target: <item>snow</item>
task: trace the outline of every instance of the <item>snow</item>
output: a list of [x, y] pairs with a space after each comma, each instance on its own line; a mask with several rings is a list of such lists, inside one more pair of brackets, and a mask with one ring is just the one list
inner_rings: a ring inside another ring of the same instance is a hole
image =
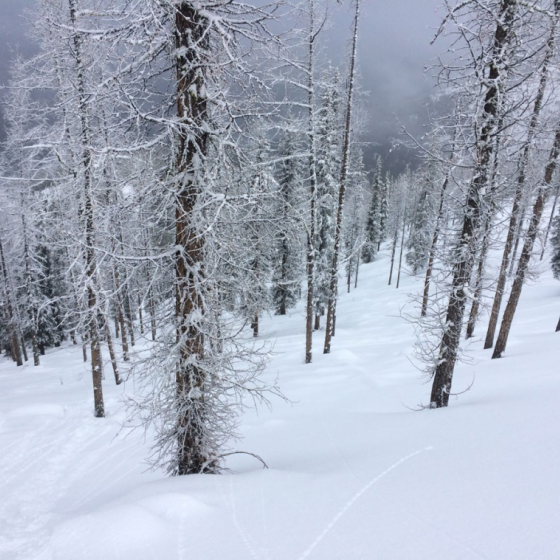
[[[419, 404], [428, 404], [430, 387], [409, 361], [414, 341], [413, 327], [399, 316], [411, 293], [420, 289], [422, 280], [404, 276], [399, 290], [387, 285], [388, 256], [382, 253], [374, 263], [361, 266], [359, 288], [341, 296], [332, 354], [321, 354], [324, 331], [315, 334], [314, 363], [303, 364], [304, 323], [302, 306], [287, 317], [270, 317], [261, 322], [262, 337], [277, 341], [267, 375], [278, 380], [290, 403], [275, 399], [271, 408], [245, 414], [242, 429], [244, 440], [234, 448], [255, 453], [268, 462], [268, 471], [250, 455], [235, 455], [227, 458], [232, 474], [166, 478], [162, 473], [148, 471], [144, 461], [149, 453], [149, 437], [119, 430], [125, 416], [121, 396], [134, 390], [133, 379], [116, 388], [108, 367], [104, 387], [108, 418], [96, 420], [92, 414], [91, 377], [78, 348], [67, 347], [49, 351], [38, 368], [28, 365], [21, 368], [0, 359], [0, 559], [50, 560], [121, 559], [281, 560], [388, 559], [393, 560], [560, 559], [560, 424], [557, 320], [560, 312], [560, 285], [547, 270], [539, 282], [525, 287], [504, 358], [493, 361], [477, 339], [470, 354], [474, 364], [459, 364], [452, 389], [458, 394], [474, 382], [470, 390], [451, 399], [448, 409], [415, 411]], [[483, 323], [475, 331], [483, 337]]]

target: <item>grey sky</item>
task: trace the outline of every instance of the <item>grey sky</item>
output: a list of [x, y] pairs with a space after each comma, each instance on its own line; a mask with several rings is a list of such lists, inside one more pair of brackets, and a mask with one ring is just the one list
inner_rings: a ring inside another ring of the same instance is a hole
[[[363, 0], [363, 5], [359, 49], [359, 66], [362, 77], [363, 89], [370, 92], [366, 102], [369, 115], [368, 140], [384, 144], [375, 151], [387, 152], [390, 139], [399, 133], [396, 117], [417, 134], [426, 117], [425, 106], [432, 89], [432, 82], [423, 74], [423, 69], [433, 58], [439, 48], [430, 47], [429, 43], [441, 18], [441, 11], [435, 11], [442, 0]], [[0, 0], [0, 83], [6, 82], [10, 56], [10, 47], [16, 47], [25, 53], [30, 51], [30, 45], [24, 34], [25, 25], [21, 16], [24, 7], [32, 7], [34, 0]], [[347, 52], [351, 21], [349, 2], [345, 1], [343, 6], [334, 9], [335, 23], [328, 32], [327, 54], [336, 63], [342, 61]]]

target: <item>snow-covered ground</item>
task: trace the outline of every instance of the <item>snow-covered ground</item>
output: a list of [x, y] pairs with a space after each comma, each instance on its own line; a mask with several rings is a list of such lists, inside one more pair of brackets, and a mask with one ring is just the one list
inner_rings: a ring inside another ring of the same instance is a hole
[[465, 390], [475, 380], [471, 390], [451, 400], [449, 409], [411, 411], [428, 400], [430, 387], [409, 361], [414, 340], [413, 327], [398, 316], [409, 292], [417, 291], [421, 280], [405, 277], [400, 290], [387, 286], [388, 258], [383, 254], [375, 263], [361, 267], [359, 289], [341, 297], [332, 355], [321, 354], [324, 330], [315, 334], [314, 364], [303, 365], [303, 318], [301, 308], [287, 316], [264, 319], [261, 336], [276, 340], [274, 358], [266, 375], [277, 376], [289, 403], [275, 399], [272, 408], [246, 414], [243, 421], [244, 440], [234, 447], [261, 455], [271, 468], [265, 471], [251, 456], [235, 455], [227, 463], [233, 474], [169, 478], [145, 468], [150, 444], [137, 432], [126, 437], [118, 431], [125, 415], [121, 395], [134, 389], [132, 380], [117, 389], [107, 367], [106, 394], [107, 419], [92, 418], [91, 378], [78, 349], [68, 347], [48, 352], [40, 367], [19, 367], [0, 359], [0, 559], [75, 560], [246, 560], [362, 559], [449, 560], [485, 558], [495, 560], [555, 560], [560, 558], [560, 354], [555, 326], [560, 312], [560, 285], [546, 271], [538, 284], [526, 286], [504, 359], [492, 361], [479, 340], [472, 349], [473, 365], [459, 365], [453, 391]]

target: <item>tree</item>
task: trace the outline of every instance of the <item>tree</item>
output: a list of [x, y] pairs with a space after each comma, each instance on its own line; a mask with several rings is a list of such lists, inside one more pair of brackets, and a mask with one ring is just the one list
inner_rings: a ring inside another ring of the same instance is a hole
[[273, 275], [272, 282], [272, 293], [273, 307], [277, 315], [285, 315], [287, 310], [295, 306], [301, 294], [302, 264], [301, 241], [299, 233], [299, 218], [303, 186], [301, 165], [297, 157], [299, 147], [293, 134], [286, 132], [281, 140], [278, 150], [280, 161], [277, 166], [276, 176], [278, 185], [275, 203], [276, 208], [275, 212], [277, 223], [275, 230]]
[[531, 152], [540, 118], [546, 91], [549, 80], [550, 64], [556, 49], [556, 38], [558, 19], [560, 12], [560, 2], [554, 1], [554, 14], [551, 20], [551, 27], [544, 50], [544, 56], [539, 68], [539, 81], [526, 134], [526, 138], [520, 155], [516, 187], [501, 264], [487, 332], [484, 347], [486, 349], [492, 348], [502, 300], [505, 291], [506, 277], [508, 266], [513, 263], [512, 252], [514, 241], [519, 239], [519, 234], [515, 236], [522, 218], [521, 207], [527, 186], [526, 182], [527, 170], [529, 164]]
[[413, 275], [417, 275], [420, 271], [425, 269], [429, 255], [432, 227], [430, 200], [429, 194], [426, 183], [422, 182], [422, 185], [413, 202], [414, 211], [411, 223], [411, 229], [406, 244], [407, 251], [406, 256], [406, 262], [410, 267]]
[[327, 312], [324, 354], [330, 353], [332, 337], [334, 333], [336, 309], [336, 303], [338, 296], [338, 268], [342, 229], [342, 221], [344, 202], [350, 162], [350, 142], [356, 73], [357, 46], [361, 0], [355, 0], [355, 8], [353, 32], [347, 95], [342, 154], [340, 177], [333, 249], [333, 256], [330, 273], [329, 296]]
[[[157, 209], [146, 207], [153, 220], [158, 219], [164, 231], [155, 254], [148, 257], [161, 265], [165, 299], [161, 335], [152, 347], [151, 355], [137, 366], [143, 386], [142, 395], [134, 404], [133, 415], [139, 414], [143, 423], [156, 425], [155, 461], [174, 475], [219, 471], [225, 445], [237, 436], [236, 427], [246, 396], [260, 400], [270, 387], [259, 378], [266, 355], [243, 336], [237, 317], [224, 314], [221, 287], [229, 285], [232, 268], [243, 268], [229, 258], [238, 240], [230, 236], [242, 230], [237, 219], [247, 215], [247, 206], [262, 201], [241, 190], [240, 177], [262, 184], [261, 179], [270, 177], [267, 169], [246, 156], [247, 138], [255, 132], [250, 123], [256, 107], [253, 92], [260, 90], [265, 80], [257, 82], [254, 56], [276, 41], [266, 28], [270, 7], [256, 8], [234, 2], [141, 1], [134, 3], [138, 16], [133, 44], [150, 44], [150, 51], [136, 70], [144, 73], [144, 80], [123, 80], [128, 111], [145, 124], [140, 143], [148, 149], [151, 161], [162, 161], [157, 173], [150, 174], [144, 191], [159, 203]], [[166, 75], [174, 87], [171, 94], [160, 98], [159, 75], [172, 65], [173, 72]], [[176, 111], [162, 119], [163, 107], [174, 106]], [[161, 104], [157, 105], [135, 103], [145, 97]], [[132, 144], [127, 151], [141, 151]]]
[[[518, 3], [514, 0], [501, 0], [497, 5], [493, 6], [491, 14], [495, 22], [495, 26], [484, 64], [484, 71], [487, 77], [482, 85], [483, 106], [477, 126], [480, 131], [476, 138], [475, 153], [476, 168], [469, 185], [462, 220], [462, 229], [454, 249], [454, 261], [446, 315], [438, 355], [434, 369], [430, 408], [447, 407], [451, 391], [452, 379], [458, 352], [464, 312], [468, 296], [467, 288], [473, 267], [480, 222], [482, 199], [488, 183], [494, 148], [493, 139], [496, 133], [499, 120], [499, 109], [504, 90], [508, 67], [508, 53], [509, 45], [518, 13]], [[467, 2], [461, 5], [472, 9], [471, 3]]]
[[381, 227], [384, 193], [385, 188], [383, 183], [382, 166], [381, 158], [377, 156], [376, 163], [373, 174], [371, 200], [365, 226], [365, 240], [362, 252], [362, 258], [364, 263], [369, 263], [373, 261], [379, 248], [382, 234]]

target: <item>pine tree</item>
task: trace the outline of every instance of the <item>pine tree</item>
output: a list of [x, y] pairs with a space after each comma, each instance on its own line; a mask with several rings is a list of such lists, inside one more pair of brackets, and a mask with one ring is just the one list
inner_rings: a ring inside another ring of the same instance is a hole
[[406, 244], [407, 251], [406, 256], [406, 262], [411, 268], [412, 274], [416, 275], [425, 268], [428, 260], [430, 246], [432, 234], [431, 227], [431, 212], [429, 194], [425, 184], [424, 183], [414, 202], [414, 212], [409, 235]]
[[382, 233], [382, 208], [384, 193], [381, 158], [377, 156], [371, 187], [371, 200], [365, 226], [365, 239], [362, 251], [362, 258], [364, 263], [369, 263], [374, 260], [378, 250]]
[[317, 168], [317, 231], [315, 261], [315, 289], [314, 298], [315, 318], [314, 329], [318, 330], [320, 326], [320, 319], [324, 314], [329, 300], [330, 271], [333, 255], [335, 224], [335, 201], [337, 193], [341, 161], [340, 155], [341, 151], [340, 139], [341, 135], [340, 112], [340, 89], [338, 72], [330, 69], [325, 74], [321, 108], [318, 115], [318, 132], [317, 143], [318, 147]]
[[277, 315], [285, 315], [287, 310], [294, 307], [301, 295], [302, 266], [303, 266], [301, 247], [302, 243], [299, 232], [299, 217], [303, 186], [301, 166], [297, 157], [299, 149], [293, 134], [286, 132], [283, 137], [278, 149], [279, 162], [276, 173], [278, 186], [275, 202], [276, 209], [275, 213], [276, 221], [274, 244], [274, 255], [272, 285], [272, 302], [274, 310]]

